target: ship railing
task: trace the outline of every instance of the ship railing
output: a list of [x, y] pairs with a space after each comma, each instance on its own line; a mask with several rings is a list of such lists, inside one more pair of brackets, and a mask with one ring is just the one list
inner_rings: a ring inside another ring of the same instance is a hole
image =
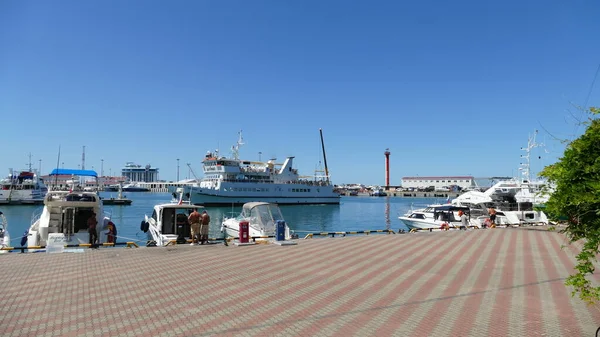
[[38, 220], [39, 220], [43, 211], [43, 209], [35, 211], [34, 212], [31, 217], [31, 224], [33, 224]]

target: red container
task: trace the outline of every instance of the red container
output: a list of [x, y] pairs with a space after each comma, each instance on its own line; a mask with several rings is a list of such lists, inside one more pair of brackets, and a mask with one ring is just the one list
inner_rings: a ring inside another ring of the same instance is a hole
[[239, 242], [242, 243], [249, 243], [249, 222], [247, 221], [241, 221], [239, 224]]

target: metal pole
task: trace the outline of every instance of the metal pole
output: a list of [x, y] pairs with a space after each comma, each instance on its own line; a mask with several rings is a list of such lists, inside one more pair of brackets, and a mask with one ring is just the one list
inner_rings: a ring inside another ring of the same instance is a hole
[[104, 161], [105, 160], [101, 159], [101, 174], [100, 172], [101, 176], [103, 176], [103, 163]]
[[180, 160], [178, 157], [177, 162], [177, 177], [176, 182], [180, 181], [179, 180], [179, 170], [180, 166], [179, 165], [179, 160]]
[[322, 148], [324, 161], [325, 168], [326, 180], [327, 184], [329, 184], [329, 174], [327, 164], [325, 149], [324, 144], [323, 138], [322, 129], [319, 129], [321, 141]]

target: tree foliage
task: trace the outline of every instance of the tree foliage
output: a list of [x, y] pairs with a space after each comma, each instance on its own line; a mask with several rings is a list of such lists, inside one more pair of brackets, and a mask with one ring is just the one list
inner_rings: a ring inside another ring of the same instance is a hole
[[583, 123], [586, 127], [584, 134], [568, 144], [562, 157], [555, 163], [544, 168], [540, 175], [546, 178], [554, 190], [546, 206], [547, 212], [550, 217], [555, 219], [561, 217], [566, 220], [568, 224], [564, 232], [571, 242], [584, 240], [583, 249], [578, 255], [574, 274], [568, 277], [565, 284], [573, 287], [573, 295], [579, 294], [580, 298], [590, 304], [600, 300], [600, 287], [594, 286], [587, 277], [595, 272], [594, 260], [596, 261], [600, 243], [600, 119], [596, 118], [600, 112], [600, 109], [594, 108], [589, 110], [590, 118]]

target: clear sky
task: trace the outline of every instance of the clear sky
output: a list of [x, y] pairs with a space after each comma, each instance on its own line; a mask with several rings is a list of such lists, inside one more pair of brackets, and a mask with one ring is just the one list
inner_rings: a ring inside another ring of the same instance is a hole
[[599, 1], [278, 1], [228, 1], [74, 0], [42, 1], [0, 0], [0, 172], [25, 168], [31, 152], [34, 169], [41, 163], [44, 175], [60, 162], [69, 169], [81, 164], [82, 147], [86, 146], [86, 168], [115, 174], [128, 161], [159, 167], [161, 179], [174, 180], [180, 158], [180, 178], [188, 178], [187, 162], [201, 176], [201, 159], [207, 150], [219, 148], [227, 156], [241, 129], [246, 143], [241, 149], [241, 158], [253, 160], [276, 157], [280, 163], [287, 156], [294, 156], [301, 174], [312, 175], [322, 156], [318, 129], [323, 128], [328, 164], [334, 183], [385, 184], [384, 150], [391, 149], [391, 184], [398, 185], [403, 176], [425, 175], [472, 175], [476, 177], [516, 175], [528, 136], [539, 129], [538, 141], [547, 147], [532, 163], [534, 172], [559, 158], [564, 147], [553, 137], [570, 138], [584, 130], [575, 123], [582, 114], [573, 105], [600, 106], [600, 83], [591, 86], [600, 62]]

